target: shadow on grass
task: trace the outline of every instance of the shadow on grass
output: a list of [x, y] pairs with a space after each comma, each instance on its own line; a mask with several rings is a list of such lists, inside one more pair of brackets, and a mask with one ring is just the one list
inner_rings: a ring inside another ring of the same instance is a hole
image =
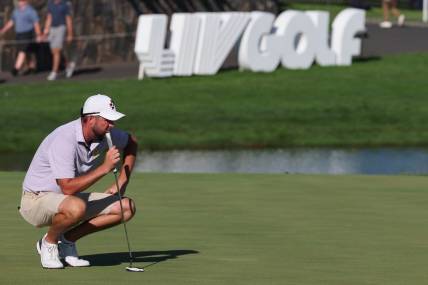
[[380, 56], [360, 56], [362, 57], [357, 57], [352, 60], [355, 62], [365, 62], [378, 61], [382, 59]]
[[[133, 252], [133, 262], [139, 263], [141, 262], [150, 263], [142, 268], [145, 268], [170, 259], [175, 259], [183, 255], [192, 254], [196, 254], [200, 252], [193, 250], [168, 250], [166, 251], [145, 251]], [[81, 256], [80, 258], [88, 260], [91, 264], [91, 266], [109, 266], [118, 265], [129, 262], [129, 252], [116, 252], [114, 253], [104, 253], [89, 255]]]
[[73, 74], [73, 76], [78, 76], [88, 74], [94, 73], [98, 73], [102, 71], [103, 69], [100, 67], [89, 67], [85, 68], [80, 68], [75, 70]]

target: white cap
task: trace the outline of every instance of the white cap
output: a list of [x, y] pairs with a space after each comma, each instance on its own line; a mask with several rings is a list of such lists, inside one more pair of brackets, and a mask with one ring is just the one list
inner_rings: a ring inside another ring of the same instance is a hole
[[81, 114], [82, 116], [87, 115], [97, 115], [111, 121], [115, 121], [125, 116], [125, 115], [117, 111], [114, 103], [111, 98], [105, 95], [98, 94], [89, 97], [85, 102], [82, 109]]

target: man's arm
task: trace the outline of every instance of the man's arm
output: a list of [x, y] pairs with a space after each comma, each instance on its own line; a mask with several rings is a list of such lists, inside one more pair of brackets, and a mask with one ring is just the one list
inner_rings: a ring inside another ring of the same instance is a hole
[[48, 35], [50, 30], [52, 20], [52, 16], [49, 12], [46, 17], [44, 28], [43, 37], [46, 38], [47, 38]]
[[8, 31], [9, 29], [13, 27], [14, 23], [12, 20], [9, 20], [0, 31], [0, 35], [2, 35]]
[[70, 43], [71, 43], [73, 38], [73, 34], [72, 17], [69, 15], [67, 15], [66, 18], [67, 35], [67, 42]]
[[58, 184], [65, 195], [72, 195], [84, 191], [96, 182], [101, 178], [110, 172], [120, 160], [120, 154], [117, 148], [113, 147], [107, 151], [104, 162], [97, 168], [84, 175], [78, 177], [72, 178], [57, 179]]
[[[126, 148], [125, 146], [123, 157], [124, 156], [120, 174], [118, 178], [119, 187], [122, 195], [125, 193], [127, 185], [128, 185], [132, 171], [134, 167], [135, 162], [138, 149], [138, 145], [137, 141], [135, 137], [130, 134]], [[106, 190], [106, 193], [114, 194], [118, 191], [116, 185], [112, 185], [109, 189]]]
[[40, 25], [38, 21], [34, 23], [34, 28], [36, 35], [36, 41], [39, 42], [42, 40], [42, 34]]

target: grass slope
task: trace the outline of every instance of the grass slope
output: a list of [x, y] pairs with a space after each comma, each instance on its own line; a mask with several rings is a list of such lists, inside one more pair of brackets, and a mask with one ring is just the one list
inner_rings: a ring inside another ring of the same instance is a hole
[[[68, 268], [58, 271], [41, 269], [34, 247], [35, 242], [44, 231], [33, 228], [22, 220], [16, 210], [23, 173], [0, 173], [3, 206], [0, 210], [0, 224], [2, 231], [0, 238], [0, 284], [64, 284], [233, 284], [356, 285], [372, 285], [426, 284], [428, 274], [425, 263], [428, 258], [428, 230], [426, 223], [428, 198], [426, 177], [399, 176], [395, 177], [341, 176], [198, 174], [136, 174], [127, 194], [133, 196], [140, 211], [128, 225], [132, 245], [137, 257], [136, 265], [146, 267], [145, 273], [128, 273], [123, 270], [127, 264], [126, 246], [122, 227], [118, 227], [87, 237], [79, 242], [80, 254], [91, 260], [93, 266], [88, 268]], [[110, 183], [111, 179], [103, 180], [103, 185]]]
[[380, 60], [356, 62], [350, 67], [314, 67], [308, 70], [288, 70], [281, 68], [272, 73], [266, 74], [234, 71], [224, 72], [212, 77], [171, 78], [166, 79], [82, 81], [78, 83], [71, 81], [65, 81], [20, 85], [0, 85], [1, 125], [0, 152], [18, 152], [33, 151], [47, 134], [60, 124], [78, 116], [80, 108], [87, 96], [100, 92], [110, 95], [115, 99], [119, 110], [128, 115], [118, 125], [135, 132], [143, 147], [152, 149], [239, 148], [305, 146], [381, 146], [388, 145], [403, 146], [428, 144], [428, 129], [425, 121], [428, 108], [428, 98], [426, 94], [426, 68], [428, 61], [428, 53], [385, 57]]
[[[349, 6], [341, 5], [317, 3], [289, 3], [283, 2], [281, 9], [284, 10], [288, 9], [303, 10], [307, 10], [328, 11], [330, 14], [330, 20], [334, 19], [336, 15]], [[422, 22], [422, 11], [420, 10], [409, 9], [403, 8], [399, 8], [400, 12], [406, 15], [406, 21], [418, 22]], [[383, 21], [383, 11], [381, 7], [373, 7], [366, 12], [366, 18], [373, 21]], [[394, 16], [390, 15], [390, 20], [395, 22], [396, 18]], [[378, 3], [381, 4], [381, 2]]]

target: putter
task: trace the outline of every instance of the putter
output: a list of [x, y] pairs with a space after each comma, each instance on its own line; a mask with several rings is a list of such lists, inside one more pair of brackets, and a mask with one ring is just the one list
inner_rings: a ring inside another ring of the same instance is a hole
[[[128, 248], [129, 256], [129, 266], [125, 269], [129, 272], [143, 272], [144, 270], [143, 268], [133, 267], [133, 261], [134, 259], [129, 240], [127, 230], [126, 223], [124, 219], [124, 213], [122, 203], [122, 198], [118, 182], [117, 173], [117, 167], [113, 168], [113, 172], [117, 189], [117, 194], [118, 194], [121, 211], [121, 223], [123, 224], [124, 228], [125, 235]], [[113, 147], [112, 138], [111, 140], [111, 135], [108, 131], [105, 136], [109, 149]]]

